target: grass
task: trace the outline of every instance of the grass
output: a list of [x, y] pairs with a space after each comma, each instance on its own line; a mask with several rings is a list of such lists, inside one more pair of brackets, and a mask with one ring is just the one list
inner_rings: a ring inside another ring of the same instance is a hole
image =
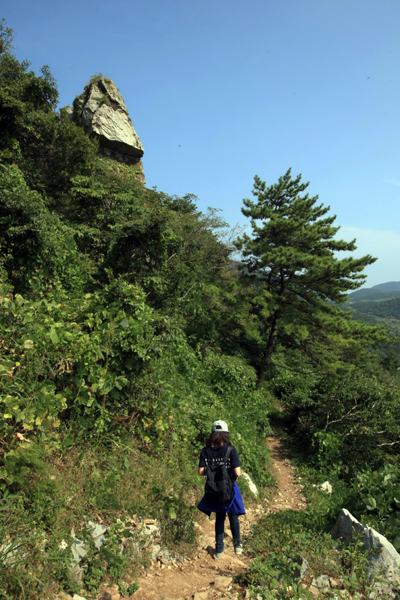
[[[78, 448], [73, 446], [63, 453], [58, 450], [36, 458], [36, 469], [27, 477], [24, 485], [13, 495], [5, 495], [0, 505], [0, 536], [3, 541], [0, 551], [0, 558], [3, 567], [0, 571], [0, 597], [8, 599], [37, 597], [39, 591], [42, 598], [52, 598], [61, 590], [71, 593], [80, 593], [89, 598], [107, 581], [120, 584], [120, 591], [133, 589], [141, 566], [148, 561], [148, 552], [143, 549], [130, 556], [127, 552], [129, 536], [143, 548], [140, 527], [136, 524], [144, 518], [156, 518], [161, 526], [161, 545], [183, 555], [192, 552], [196, 541], [196, 530], [194, 526], [195, 504], [201, 493], [201, 483], [189, 457], [183, 457], [183, 448], [171, 447], [155, 454], [143, 450], [133, 442], [126, 444], [103, 443], [103, 446]], [[89, 550], [83, 561], [84, 569], [82, 581], [78, 584], [70, 575], [71, 542], [75, 537], [89, 543]], [[89, 520], [109, 527], [106, 537], [107, 542], [99, 553], [94, 547], [87, 524]]]

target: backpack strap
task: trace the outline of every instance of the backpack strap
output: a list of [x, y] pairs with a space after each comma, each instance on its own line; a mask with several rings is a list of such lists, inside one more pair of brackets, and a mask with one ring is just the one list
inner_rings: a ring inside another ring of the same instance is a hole
[[229, 446], [224, 458], [224, 463], [226, 467], [227, 463], [227, 462], [232, 451], [232, 446]]
[[210, 449], [207, 445], [206, 448], [206, 456], [208, 460], [208, 465], [205, 466], [211, 466], [213, 459]]

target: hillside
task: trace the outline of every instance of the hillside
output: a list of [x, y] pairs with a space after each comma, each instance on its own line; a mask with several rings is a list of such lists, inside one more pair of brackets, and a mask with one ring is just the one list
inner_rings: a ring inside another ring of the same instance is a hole
[[379, 284], [372, 287], [372, 289], [380, 289], [386, 291], [400, 291], [400, 282], [388, 282], [380, 284]]
[[394, 299], [374, 301], [370, 301], [366, 300], [362, 302], [359, 302], [354, 305], [354, 310], [358, 313], [368, 314], [379, 318], [388, 320], [392, 319], [400, 321], [400, 298], [394, 298]]
[[[349, 295], [350, 301], [342, 307], [346, 311], [351, 310], [354, 318], [370, 325], [382, 325], [388, 327], [394, 337], [400, 337], [400, 299], [399, 282], [387, 282], [368, 289], [357, 290]], [[393, 354], [400, 360], [400, 340], [390, 344], [382, 344], [377, 351], [380, 356], [384, 357]]]
[[374, 288], [363, 289], [353, 292], [348, 295], [351, 303], [366, 301], [376, 301], [389, 299], [396, 298], [400, 298], [400, 291], [397, 289], [383, 289], [374, 287]]

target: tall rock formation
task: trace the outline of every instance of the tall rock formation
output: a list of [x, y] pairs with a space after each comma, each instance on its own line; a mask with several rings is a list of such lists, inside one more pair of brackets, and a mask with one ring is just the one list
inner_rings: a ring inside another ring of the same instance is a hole
[[138, 180], [145, 182], [141, 158], [144, 153], [143, 147], [130, 119], [126, 105], [122, 97], [113, 81], [104, 77], [93, 77], [80, 96], [76, 97], [72, 107], [66, 107], [74, 123], [84, 128], [86, 132], [98, 138], [100, 143], [99, 148], [101, 153], [129, 165], [135, 166], [138, 170]]

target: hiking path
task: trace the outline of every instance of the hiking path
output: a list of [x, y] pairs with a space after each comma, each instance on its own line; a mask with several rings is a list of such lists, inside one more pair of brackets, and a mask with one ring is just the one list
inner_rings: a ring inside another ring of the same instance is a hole
[[[153, 561], [149, 568], [143, 570], [138, 581], [140, 589], [131, 596], [130, 600], [232, 600], [246, 597], [246, 589], [234, 583], [233, 577], [244, 572], [252, 560], [246, 550], [246, 543], [253, 521], [264, 514], [287, 509], [301, 510], [306, 508], [306, 500], [299, 485], [294, 479], [294, 468], [279, 437], [272, 436], [267, 438], [271, 451], [272, 473], [276, 478], [278, 486], [272, 498], [253, 503], [240, 518], [242, 538], [244, 550], [243, 554], [237, 556], [234, 552], [228, 520], [225, 529], [225, 551], [221, 559], [215, 560], [210, 553], [215, 541], [214, 532], [214, 521], [204, 518], [197, 525], [199, 531], [198, 546], [192, 558], [180, 564], [163, 563], [161, 560]], [[118, 600], [122, 598], [114, 587], [114, 592], [110, 589], [109, 600]]]

